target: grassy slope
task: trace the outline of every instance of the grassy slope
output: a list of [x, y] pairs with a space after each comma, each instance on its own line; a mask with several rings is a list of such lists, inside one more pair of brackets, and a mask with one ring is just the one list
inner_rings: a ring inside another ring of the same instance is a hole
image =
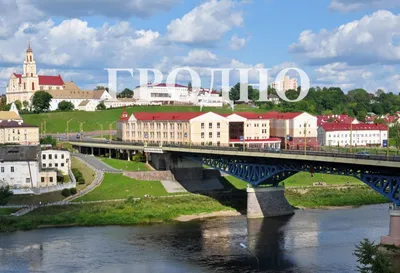
[[77, 183], [77, 189], [79, 190], [83, 189], [92, 183], [95, 178], [95, 172], [85, 164], [79, 160], [73, 157], [72, 158], [72, 168], [75, 168], [80, 170], [85, 180], [85, 184], [81, 184]]
[[61, 195], [61, 191], [56, 191], [58, 192], [44, 193], [46, 194], [36, 195], [12, 195], [8, 203], [9, 204], [24, 205], [39, 204], [40, 202], [44, 203], [51, 202], [55, 202], [63, 200], [65, 198]]
[[160, 181], [140, 181], [136, 180], [126, 177], [121, 174], [114, 174], [106, 173], [103, 181], [101, 185], [91, 192], [80, 198], [75, 201], [90, 201], [103, 200], [122, 199], [126, 198], [130, 196], [135, 197], [142, 197], [147, 194], [149, 194], [152, 196], [161, 196], [168, 195]]
[[330, 185], [345, 185], [347, 181], [352, 185], [359, 185], [364, 184], [360, 180], [353, 177], [347, 176], [338, 175], [320, 174], [315, 174], [312, 178], [310, 173], [304, 172], [300, 172], [288, 178], [283, 181], [286, 187], [297, 186], [312, 186], [316, 182], [324, 182]]
[[137, 162], [124, 160], [113, 159], [107, 158], [100, 158], [103, 162], [114, 168], [129, 171], [138, 171], [138, 166], [140, 171], [145, 171], [149, 170], [145, 163], [141, 162]]
[[213, 199], [205, 196], [191, 195], [193, 196], [183, 197], [152, 199], [146, 199], [136, 202], [126, 202], [74, 205], [58, 207], [46, 207], [40, 208], [26, 215], [17, 218], [5, 217], [0, 217], [0, 231], [10, 231], [18, 229], [29, 229], [38, 227], [40, 225], [83, 225], [87, 226], [100, 225], [127, 225], [153, 223], [168, 221], [172, 220], [178, 216], [226, 210], [233, 210], [230, 206], [221, 204]]
[[14, 208], [0, 208], [0, 216], [6, 216], [10, 215], [10, 214], [15, 212], [19, 210], [20, 209]]
[[[120, 116], [122, 111], [121, 107], [116, 109], [111, 109], [102, 111], [90, 112], [79, 111], [65, 112], [53, 112], [38, 114], [31, 114], [21, 115], [26, 123], [33, 124], [39, 126], [45, 120], [47, 121], [46, 128], [46, 133], [64, 133], [66, 130], [66, 124], [68, 120], [72, 119], [69, 125], [70, 132], [79, 132], [79, 122], [85, 122], [83, 126], [84, 131], [93, 131], [102, 130], [98, 123], [102, 124], [104, 130], [108, 130], [109, 126], [109, 123], [116, 121]], [[139, 112], [199, 112], [201, 107], [189, 106], [136, 106], [127, 108], [128, 113]], [[222, 113], [229, 113], [231, 112], [230, 108], [216, 108], [204, 107], [202, 112], [212, 111]], [[235, 111], [266, 111], [243, 105], [245, 106], [236, 106]], [[115, 124], [113, 124], [113, 128], [115, 129]]]

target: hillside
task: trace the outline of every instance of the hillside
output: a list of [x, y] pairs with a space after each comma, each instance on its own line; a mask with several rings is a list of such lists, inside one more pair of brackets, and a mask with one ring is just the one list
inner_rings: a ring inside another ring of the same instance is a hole
[[[39, 128], [41, 123], [46, 120], [46, 133], [54, 134], [59, 133], [64, 133], [66, 130], [66, 125], [68, 120], [72, 120], [69, 124], [69, 132], [79, 132], [79, 122], [85, 122], [83, 126], [84, 132], [101, 130], [99, 123], [102, 124], [104, 130], [108, 130], [110, 123], [116, 121], [119, 117], [122, 111], [123, 111], [121, 107], [116, 109], [110, 109], [102, 111], [90, 112], [79, 111], [65, 112], [53, 112], [38, 114], [29, 114], [21, 115], [26, 123], [37, 125]], [[135, 112], [196, 112], [200, 111], [200, 107], [194, 106], [135, 106], [133, 107], [128, 107], [127, 110], [128, 114]], [[236, 106], [235, 111], [243, 111], [264, 112], [267, 111], [250, 107], [246, 105]], [[220, 113], [229, 113], [231, 112], [230, 108], [216, 108], [204, 107], [202, 112], [212, 111]], [[113, 124], [113, 129], [115, 129], [115, 124]]]

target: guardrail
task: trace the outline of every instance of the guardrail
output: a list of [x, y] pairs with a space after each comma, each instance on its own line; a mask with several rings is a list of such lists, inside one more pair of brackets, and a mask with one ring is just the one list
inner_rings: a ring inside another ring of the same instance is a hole
[[335, 152], [329, 151], [307, 150], [308, 151], [300, 150], [273, 150], [254, 148], [231, 147], [212, 145], [189, 145], [167, 144], [163, 144], [163, 145], [139, 142], [110, 141], [98, 140], [93, 140], [75, 141], [71, 141], [71, 143], [87, 143], [110, 144], [114, 144], [130, 146], [137, 146], [142, 149], [146, 148], [157, 148], [161, 149], [166, 148], [178, 148], [192, 150], [213, 150], [226, 151], [247, 152], [251, 153], [252, 152], [261, 153], [259, 152], [274, 154], [286, 154], [329, 157], [347, 158], [369, 160], [400, 162], [400, 155], [375, 155], [371, 154], [367, 155], [353, 153], [341, 152], [339, 151]]

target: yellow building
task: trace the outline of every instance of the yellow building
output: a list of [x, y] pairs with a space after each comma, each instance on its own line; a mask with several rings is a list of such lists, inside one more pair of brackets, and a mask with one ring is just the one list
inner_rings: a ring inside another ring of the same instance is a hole
[[117, 135], [119, 139], [128, 142], [138, 142], [162, 145], [166, 144], [191, 145], [239, 146], [259, 148], [280, 148], [281, 139], [269, 138], [269, 120], [264, 118], [260, 115], [252, 113], [239, 113], [227, 115], [223, 115], [210, 112], [205, 113], [201, 112], [167, 113], [134, 113], [130, 116], [124, 110], [117, 124]]

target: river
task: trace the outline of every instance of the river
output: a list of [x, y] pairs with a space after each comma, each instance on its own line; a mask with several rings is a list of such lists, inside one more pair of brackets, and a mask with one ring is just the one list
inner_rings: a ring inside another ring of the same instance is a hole
[[374, 205], [354, 209], [338, 210], [306, 210], [298, 211], [291, 217], [248, 221], [245, 216], [180, 223], [127, 227], [112, 226], [106, 227], [88, 227], [54, 228], [15, 232], [7, 234], [0, 234], [0, 272], [93, 272], [97, 273], [108, 272], [116, 273], [129, 272], [258, 272], [257, 259], [239, 245], [243, 242], [259, 259], [260, 272], [294, 272], [298, 273], [321, 272], [355, 272], [356, 258], [352, 254], [355, 245], [364, 238], [379, 241], [380, 236], [388, 233], [389, 216], [388, 205]]

